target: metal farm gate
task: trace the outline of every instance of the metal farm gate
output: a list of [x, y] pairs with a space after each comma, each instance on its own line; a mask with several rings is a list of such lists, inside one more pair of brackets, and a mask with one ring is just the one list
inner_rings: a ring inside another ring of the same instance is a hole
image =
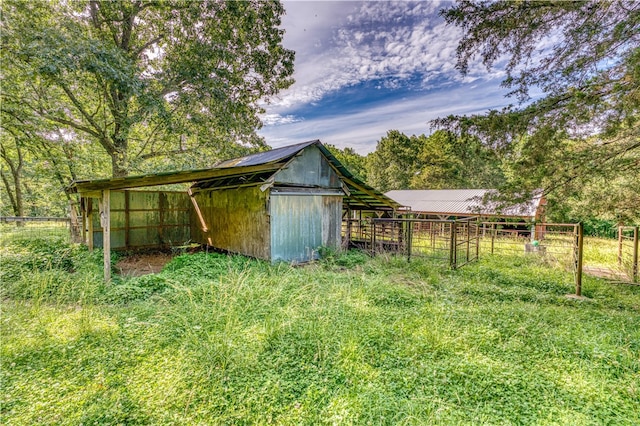
[[618, 266], [626, 275], [631, 283], [638, 283], [640, 279], [639, 262], [639, 231], [640, 227], [636, 226], [620, 226], [618, 229]]
[[479, 258], [479, 229], [477, 220], [473, 218], [468, 218], [453, 220], [420, 219], [408, 218], [369, 218], [365, 221], [350, 220], [346, 225], [345, 238], [353, 244], [374, 254], [390, 253], [404, 255], [409, 261], [413, 257], [428, 258], [444, 264], [453, 269], [463, 266]]
[[480, 255], [519, 256], [527, 256], [555, 267], [559, 267], [572, 273], [577, 296], [581, 295], [583, 250], [583, 233], [581, 224], [570, 224], [507, 222], [480, 222], [478, 218], [466, 218], [450, 220], [403, 218], [369, 218], [363, 221], [347, 220], [342, 234], [349, 245], [359, 247], [373, 254], [387, 253], [406, 256], [409, 261], [415, 257], [430, 259], [454, 269], [458, 268], [478, 259]]

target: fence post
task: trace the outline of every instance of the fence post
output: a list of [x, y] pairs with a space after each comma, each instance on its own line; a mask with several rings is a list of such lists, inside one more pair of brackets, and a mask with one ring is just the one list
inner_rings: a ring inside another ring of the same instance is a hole
[[494, 223], [492, 224], [491, 237], [491, 253], [493, 256], [494, 252], [494, 246], [496, 231], [496, 224]]
[[476, 260], [479, 260], [479, 245], [480, 241], [479, 232], [479, 218], [478, 221], [476, 223], [476, 229], [475, 238], [476, 242], [475, 251], [476, 251], [475, 255]]
[[450, 231], [451, 229], [450, 238], [450, 245], [449, 260], [449, 264], [451, 269], [456, 269], [456, 245], [457, 241], [456, 237], [457, 229], [457, 223], [453, 220], [450, 225]]
[[410, 221], [407, 221], [406, 224], [408, 228], [407, 229], [407, 259], [409, 263], [411, 260], [412, 249], [413, 231], [414, 222]]
[[622, 266], [623, 260], [623, 227], [619, 225], [618, 230], [618, 265], [621, 269]]
[[575, 282], [576, 290], [576, 296], [581, 296], [582, 278], [583, 256], [583, 225], [581, 222], [577, 224], [577, 241], [576, 266]]
[[466, 238], [466, 262], [470, 262], [470, 240], [471, 236], [470, 221], [467, 221], [466, 226], [467, 233]]
[[635, 225], [633, 236], [634, 240], [633, 247], [633, 272], [632, 281], [635, 282], [638, 280], [638, 275], [639, 271], [638, 271], [639, 243], [639, 227]]
[[373, 254], [375, 255], [376, 253], [376, 224], [373, 218], [372, 218], [370, 223], [371, 223], [372, 230], [371, 231], [371, 242], [372, 240], [371, 249]]

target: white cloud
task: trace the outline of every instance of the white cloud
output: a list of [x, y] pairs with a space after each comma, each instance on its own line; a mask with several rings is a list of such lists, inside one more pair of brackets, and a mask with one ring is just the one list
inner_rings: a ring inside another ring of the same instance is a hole
[[490, 75], [481, 67], [472, 66], [469, 76], [462, 78], [455, 69], [455, 50], [460, 33], [457, 28], [448, 26], [437, 14], [442, 5], [438, 2], [289, 2], [284, 3], [287, 13], [283, 19], [283, 26], [286, 30], [284, 45], [296, 51], [295, 77], [296, 83], [274, 100], [268, 110], [280, 112], [322, 99], [326, 94], [363, 82], [379, 79], [396, 78], [393, 87], [398, 87], [403, 80], [421, 74], [423, 88], [428, 88], [432, 79], [445, 77], [457, 81], [466, 81], [477, 78], [494, 78], [498, 75]]
[[351, 147], [361, 154], [365, 154], [375, 150], [376, 142], [390, 130], [398, 130], [408, 135], [430, 133], [429, 121], [433, 119], [451, 114], [468, 114], [481, 113], [489, 109], [502, 107], [503, 96], [504, 92], [491, 83], [484, 82], [480, 85], [461, 85], [450, 90], [429, 94], [425, 93], [410, 99], [399, 99], [380, 106], [348, 114], [339, 114], [301, 121], [276, 127], [266, 127], [260, 132], [271, 146], [278, 147], [313, 139], [317, 139], [341, 147]]
[[[436, 2], [299, 2], [287, 1], [283, 4], [288, 13], [283, 19], [283, 26], [286, 30], [284, 45], [296, 51], [295, 75], [296, 83], [265, 107], [267, 113], [263, 118], [265, 126], [260, 132], [273, 147], [319, 138], [325, 142], [342, 147], [349, 146], [364, 154], [374, 150], [376, 142], [391, 128], [410, 134], [429, 133], [428, 121], [439, 116], [479, 112], [503, 106], [506, 102], [496, 80], [504, 77], [502, 72], [488, 72], [479, 61], [471, 62], [467, 76], [461, 76], [455, 68], [455, 52], [461, 33], [458, 28], [449, 26], [436, 14], [443, 4]], [[391, 89], [408, 95], [411, 99], [390, 99], [383, 105], [352, 113], [319, 118], [305, 117], [300, 108], [307, 110], [326, 96], [349, 87], [353, 88], [364, 82], [375, 82], [378, 89]]]
[[263, 124], [266, 126], [289, 124], [301, 121], [303, 121], [303, 119], [299, 117], [292, 115], [283, 115], [272, 113], [270, 114], [263, 114], [261, 117]]

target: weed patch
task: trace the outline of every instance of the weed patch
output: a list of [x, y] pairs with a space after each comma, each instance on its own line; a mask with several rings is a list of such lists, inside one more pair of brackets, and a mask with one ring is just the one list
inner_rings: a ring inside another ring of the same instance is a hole
[[[640, 371], [640, 295], [636, 287], [614, 287], [586, 276], [583, 289], [590, 299], [578, 302], [563, 297], [572, 290], [571, 275], [530, 258], [487, 258], [452, 272], [428, 261], [369, 257], [361, 252], [333, 253], [313, 265], [298, 267], [212, 253], [176, 256], [159, 274], [136, 277], [115, 277], [111, 284], [101, 284], [101, 255], [70, 247], [68, 266], [22, 267], [16, 274], [18, 284], [3, 284], [3, 315], [0, 324], [0, 379], [4, 385], [0, 422], [10, 424], [270, 424], [452, 424], [531, 424], [560, 423], [583, 424], [640, 424], [640, 389], [636, 381]], [[42, 256], [26, 250], [21, 256]]]

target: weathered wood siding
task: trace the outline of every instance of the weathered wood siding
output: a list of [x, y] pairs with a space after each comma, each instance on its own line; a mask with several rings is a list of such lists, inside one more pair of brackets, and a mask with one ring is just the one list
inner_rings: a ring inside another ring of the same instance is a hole
[[275, 174], [274, 179], [276, 184], [299, 186], [310, 186], [330, 188], [341, 188], [341, 182], [339, 177], [316, 146], [310, 146], [297, 155], [287, 166]]
[[[142, 191], [128, 191], [111, 191], [111, 249], [159, 248], [182, 245], [191, 239], [190, 226], [190, 215], [191, 205], [189, 197], [186, 193], [174, 192]], [[94, 212], [93, 216], [93, 239], [95, 247], [103, 247], [103, 236], [98, 209], [99, 199], [93, 199]]]
[[270, 235], [269, 217], [267, 209], [268, 191], [261, 191], [259, 186], [206, 191], [195, 194], [195, 198], [204, 220], [207, 231], [203, 231], [203, 225], [197, 217], [192, 220], [192, 233], [194, 241], [232, 252], [263, 259], [270, 260]]
[[319, 258], [319, 248], [324, 246], [339, 249], [341, 241], [341, 227], [342, 195], [279, 194], [272, 193], [270, 202], [271, 224], [271, 261], [281, 261], [305, 262]]

